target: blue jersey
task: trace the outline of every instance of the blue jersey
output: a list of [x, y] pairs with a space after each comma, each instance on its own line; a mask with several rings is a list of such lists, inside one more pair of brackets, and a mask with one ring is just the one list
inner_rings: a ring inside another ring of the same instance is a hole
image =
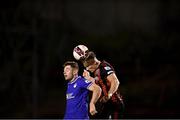
[[64, 119], [89, 119], [88, 112], [88, 89], [86, 89], [92, 85], [92, 82], [80, 76], [79, 76], [73, 81], [68, 83], [68, 85], [66, 93], [66, 110], [65, 114]]

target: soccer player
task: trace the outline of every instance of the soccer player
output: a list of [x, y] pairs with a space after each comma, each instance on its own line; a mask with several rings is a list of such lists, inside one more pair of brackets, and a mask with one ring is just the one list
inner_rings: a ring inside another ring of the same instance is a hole
[[[66, 93], [66, 109], [64, 117], [64, 119], [89, 119], [89, 112], [92, 116], [93, 115], [97, 113], [95, 106], [95, 104], [99, 98], [101, 94], [101, 88], [97, 85], [87, 79], [83, 78], [85, 77], [78, 76], [79, 67], [77, 62], [72, 61], [68, 61], [64, 63], [64, 74], [65, 80], [68, 80], [68, 85]], [[92, 96], [90, 102], [90, 104], [88, 105], [88, 97], [89, 97], [88, 92], [91, 91], [92, 91]], [[88, 111], [88, 107], [89, 106], [89, 109]]]
[[[108, 118], [117, 119], [122, 118], [122, 113], [124, 109], [124, 104], [121, 96], [120, 95], [119, 90], [118, 88], [120, 83], [116, 75], [113, 67], [107, 62], [103, 60], [103, 61], [98, 60], [96, 57], [95, 53], [91, 51], [89, 51], [88, 54], [84, 60], [82, 61], [83, 65], [86, 69], [83, 73], [83, 76], [94, 82], [101, 87], [102, 91], [101, 96], [98, 101], [97, 104], [97, 109], [98, 113], [92, 118], [99, 119], [110, 119]], [[98, 109], [99, 108], [101, 109]]]

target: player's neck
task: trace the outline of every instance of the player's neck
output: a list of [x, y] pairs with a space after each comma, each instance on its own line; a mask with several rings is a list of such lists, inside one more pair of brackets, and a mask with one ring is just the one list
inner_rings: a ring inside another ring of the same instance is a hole
[[71, 82], [75, 81], [78, 76], [79, 75], [75, 75], [72, 80], [69, 81]]
[[101, 63], [102, 62], [98, 60], [96, 61], [97, 63], [97, 69]]

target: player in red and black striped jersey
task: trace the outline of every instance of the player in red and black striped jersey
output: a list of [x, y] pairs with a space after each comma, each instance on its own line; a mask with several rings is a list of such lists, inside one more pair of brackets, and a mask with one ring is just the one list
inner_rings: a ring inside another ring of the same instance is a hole
[[98, 114], [92, 118], [99, 119], [110, 119], [108, 118], [117, 119], [122, 118], [122, 116], [124, 108], [124, 104], [121, 96], [120, 95], [119, 90], [118, 88], [120, 83], [115, 73], [114, 69], [108, 62], [104, 61], [99, 61], [96, 57], [95, 53], [91, 51], [90, 51], [85, 59], [82, 61], [84, 66], [86, 69], [85, 71], [84, 69], [83, 76], [87, 79], [89, 79], [93, 81], [101, 87], [102, 91], [101, 96], [98, 101], [96, 105], [97, 106]]

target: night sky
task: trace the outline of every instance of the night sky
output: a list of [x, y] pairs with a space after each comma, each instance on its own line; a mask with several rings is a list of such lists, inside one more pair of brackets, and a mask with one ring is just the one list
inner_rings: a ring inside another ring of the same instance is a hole
[[[87, 0], [7, 0], [0, 3], [0, 97], [0, 118], [63, 118], [65, 106], [65, 97], [66, 83], [63, 76], [63, 63], [68, 60], [74, 60], [72, 53], [73, 49], [76, 45], [83, 44], [96, 53], [98, 59], [105, 60], [113, 65], [120, 82], [120, 90], [125, 102], [125, 109], [124, 118], [180, 118], [179, 102], [180, 82], [180, 49], [179, 45], [180, 31], [180, 2], [176, 0]], [[82, 74], [83, 67], [80, 63], [80, 74]]]

